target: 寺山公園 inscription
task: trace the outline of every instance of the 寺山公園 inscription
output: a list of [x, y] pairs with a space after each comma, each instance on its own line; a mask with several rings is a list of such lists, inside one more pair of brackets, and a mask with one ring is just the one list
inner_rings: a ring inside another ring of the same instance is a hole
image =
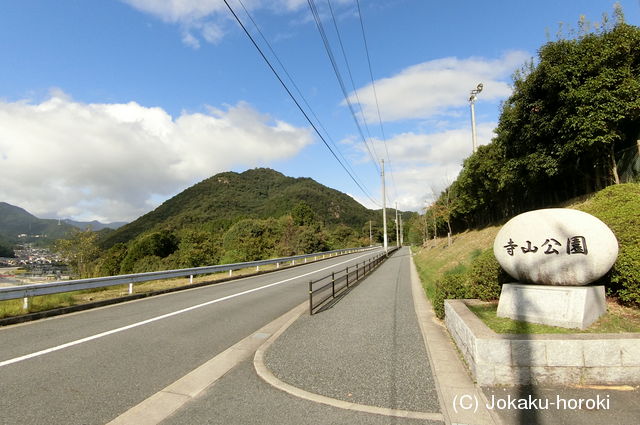
[[513, 256], [518, 252], [517, 248], [519, 247], [522, 254], [534, 254], [538, 252], [540, 247], [542, 254], [547, 255], [554, 254], [559, 256], [561, 251], [569, 255], [579, 254], [588, 255], [588, 251], [586, 237], [582, 236], [571, 236], [567, 238], [563, 248], [563, 244], [555, 238], [547, 238], [538, 246], [529, 240], [525, 240], [523, 244], [519, 245], [510, 238], [504, 247], [508, 255]]
[[605, 223], [593, 216], [578, 210], [566, 209], [544, 209], [523, 213], [509, 220], [500, 230], [494, 239], [493, 250], [496, 259], [504, 270], [516, 280], [523, 283], [567, 286], [588, 284], [603, 277], [615, 262], [618, 251], [618, 244], [615, 236]]

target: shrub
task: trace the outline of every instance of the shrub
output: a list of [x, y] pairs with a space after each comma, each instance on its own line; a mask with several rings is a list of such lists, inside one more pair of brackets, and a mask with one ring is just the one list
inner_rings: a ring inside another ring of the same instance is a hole
[[491, 300], [499, 298], [502, 284], [512, 279], [503, 270], [495, 258], [492, 248], [484, 251], [477, 250], [472, 255], [473, 260], [470, 265], [460, 264], [445, 271], [439, 279], [435, 281], [434, 292], [432, 299], [433, 307], [438, 318], [444, 318], [444, 299], [456, 299], [479, 298], [483, 300]]
[[462, 272], [454, 272], [450, 270], [443, 275], [440, 279], [435, 282], [435, 289], [434, 296], [432, 300], [434, 310], [438, 318], [443, 319], [444, 317], [444, 301], [447, 299], [462, 299], [469, 298], [471, 294], [470, 288], [468, 284], [466, 274]]
[[474, 297], [485, 301], [499, 299], [502, 284], [512, 279], [502, 268], [495, 257], [492, 249], [487, 249], [479, 254], [473, 261], [467, 274], [467, 279], [469, 283], [471, 292]]
[[175, 235], [170, 232], [164, 231], [152, 233], [148, 235], [140, 237], [133, 242], [127, 251], [127, 253], [121, 263], [121, 273], [129, 273], [134, 272], [134, 269], [146, 268], [150, 266], [154, 261], [145, 260], [143, 265], [136, 266], [136, 263], [146, 257], [158, 257], [162, 258], [166, 257], [177, 250], [178, 246], [178, 241]]
[[618, 297], [622, 303], [640, 307], [640, 231], [640, 183], [628, 183], [611, 186], [599, 192], [586, 202], [575, 207], [576, 208], [593, 215], [609, 226], [616, 236], [619, 244], [619, 253], [618, 258], [610, 273], [603, 279], [603, 283], [608, 285], [608, 292]]
[[619, 299], [622, 303], [629, 305], [634, 305], [640, 307], [640, 247], [636, 246], [621, 249], [616, 262], [611, 273], [611, 277], [612, 289], [616, 292]]

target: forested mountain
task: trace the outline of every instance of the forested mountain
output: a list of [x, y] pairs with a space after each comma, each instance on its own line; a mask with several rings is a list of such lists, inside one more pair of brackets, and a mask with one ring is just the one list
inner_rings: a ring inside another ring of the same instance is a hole
[[242, 173], [228, 172], [220, 173], [189, 188], [165, 202], [157, 208], [109, 235], [102, 243], [103, 247], [107, 248], [119, 242], [127, 242], [146, 232], [161, 230], [175, 230], [191, 227], [205, 228], [211, 230], [225, 230], [239, 218], [254, 218], [258, 219], [277, 218], [289, 213], [300, 202], [306, 203], [314, 213], [317, 221], [326, 226], [345, 225], [352, 228], [360, 229], [371, 219], [381, 220], [374, 211], [369, 210], [344, 193], [324, 186], [309, 178], [291, 178], [271, 169], [259, 168], [249, 170]]
[[29, 235], [23, 240], [28, 241], [32, 241], [32, 236], [39, 235], [40, 239], [52, 241], [67, 236], [73, 232], [74, 227], [58, 220], [38, 218], [21, 208], [4, 202], [0, 202], [0, 233], [8, 243], [17, 243], [19, 234]]
[[[207, 179], [185, 190], [145, 215], [115, 231], [87, 232], [77, 233], [72, 240], [61, 240], [56, 246], [79, 276], [101, 276], [247, 261], [323, 251], [379, 243], [382, 239], [382, 212], [367, 209], [348, 195], [320, 184], [309, 178], [291, 178], [271, 169], [259, 168], [240, 173], [224, 172]], [[395, 230], [392, 213], [388, 213], [389, 242], [395, 244]], [[404, 213], [405, 218], [415, 213]]]
[[[248, 261], [286, 256], [380, 243], [382, 239], [382, 212], [367, 209], [348, 195], [320, 184], [309, 178], [292, 178], [270, 169], [258, 168], [239, 173], [231, 172], [220, 173], [189, 188], [165, 202], [154, 210], [117, 230], [88, 231], [76, 233], [72, 239], [59, 241], [56, 246], [79, 277], [103, 276]], [[388, 216], [389, 244], [395, 243], [394, 215], [390, 209]], [[402, 215], [405, 220], [416, 213], [407, 212]]]

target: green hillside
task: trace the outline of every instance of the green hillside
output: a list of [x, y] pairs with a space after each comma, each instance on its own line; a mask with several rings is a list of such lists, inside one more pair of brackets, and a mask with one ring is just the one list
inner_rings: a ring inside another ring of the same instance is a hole
[[309, 178], [291, 178], [271, 169], [257, 168], [240, 173], [230, 172], [220, 173], [189, 188], [165, 202], [154, 210], [115, 231], [102, 241], [102, 248], [108, 248], [119, 242], [127, 243], [142, 234], [153, 231], [205, 227], [210, 230], [225, 230], [240, 218], [277, 218], [289, 213], [295, 205], [302, 201], [309, 205], [320, 223], [329, 227], [343, 224], [355, 229], [360, 229], [371, 219], [381, 221], [377, 214], [361, 205], [348, 195], [320, 184]]
[[[192, 186], [136, 220], [114, 231], [84, 232], [76, 234], [73, 239], [59, 242], [56, 247], [68, 260], [71, 267], [78, 276], [101, 276], [248, 261], [294, 255], [370, 244], [370, 223], [374, 244], [382, 241], [382, 212], [367, 209], [348, 195], [320, 184], [309, 178], [291, 178], [271, 169], [259, 168], [240, 173], [230, 172], [220, 173]], [[392, 219], [393, 213], [388, 213], [389, 242], [395, 244], [395, 227]], [[414, 213], [403, 213], [405, 220]]]
[[[469, 229], [453, 236], [451, 246], [446, 238], [420, 241], [422, 246], [414, 250], [414, 258], [426, 291], [432, 302], [436, 313], [440, 318], [444, 317], [444, 299], [480, 298], [487, 301], [499, 299], [501, 284], [514, 281], [501, 268], [493, 253], [493, 242], [502, 224], [495, 223], [481, 229]], [[598, 284], [606, 285], [608, 296], [623, 305], [640, 308], [640, 232], [640, 183], [627, 183], [608, 187], [591, 195], [585, 200], [579, 201], [575, 200], [552, 207], [572, 208], [589, 213], [601, 220], [614, 232], [619, 244], [619, 253], [612, 270], [599, 280]]]
[[[18, 235], [24, 234], [29, 236], [20, 240], [30, 242], [36, 240], [43, 241], [51, 241], [65, 237], [72, 233], [74, 227], [63, 222], [59, 224], [58, 220], [46, 219], [40, 219], [34, 216], [22, 208], [4, 202], [0, 202], [0, 235], [3, 235], [6, 242], [15, 243], [19, 241]], [[35, 238], [36, 234], [42, 237]]]

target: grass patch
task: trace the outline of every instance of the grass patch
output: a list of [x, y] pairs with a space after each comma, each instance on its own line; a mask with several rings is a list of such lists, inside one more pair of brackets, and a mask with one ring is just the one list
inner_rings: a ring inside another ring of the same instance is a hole
[[29, 307], [28, 311], [23, 310], [23, 300], [21, 299], [0, 301], [0, 318], [18, 316], [26, 313], [30, 313], [48, 310], [56, 308], [71, 306], [77, 304], [73, 293], [63, 293], [61, 294], [56, 294], [33, 297], [29, 298]]
[[497, 317], [497, 303], [488, 303], [468, 306], [486, 325], [496, 333], [505, 334], [559, 334], [582, 333], [640, 333], [640, 311], [632, 308], [621, 306], [614, 300], [607, 300], [607, 313], [585, 330], [573, 329], [537, 324]]
[[[414, 260], [426, 294], [431, 302], [438, 318], [444, 318], [444, 299], [476, 298], [488, 301], [498, 299], [501, 285], [513, 281], [501, 268], [493, 256], [492, 245], [501, 226], [492, 226], [479, 230], [471, 230], [455, 235], [450, 243], [444, 238], [427, 241], [424, 246], [413, 248]], [[616, 263], [608, 274], [600, 281], [607, 288], [607, 295], [617, 302], [609, 303], [609, 312], [586, 332], [616, 333], [621, 332], [639, 332], [640, 296], [640, 234], [637, 230], [640, 225], [640, 183], [630, 183], [609, 187], [593, 195], [569, 202], [562, 206], [578, 209], [594, 215], [610, 227], [617, 237], [620, 249]], [[562, 330], [547, 329], [541, 332], [562, 332]], [[509, 332], [520, 332], [514, 324]], [[622, 305], [633, 308], [625, 309]]]
[[436, 281], [445, 275], [454, 275], [467, 269], [471, 262], [485, 250], [493, 245], [493, 241], [499, 229], [497, 225], [480, 230], [472, 230], [453, 236], [451, 245], [448, 245], [447, 237], [429, 241], [426, 247], [413, 247], [414, 261], [424, 289], [427, 296], [433, 304], [436, 293]]

